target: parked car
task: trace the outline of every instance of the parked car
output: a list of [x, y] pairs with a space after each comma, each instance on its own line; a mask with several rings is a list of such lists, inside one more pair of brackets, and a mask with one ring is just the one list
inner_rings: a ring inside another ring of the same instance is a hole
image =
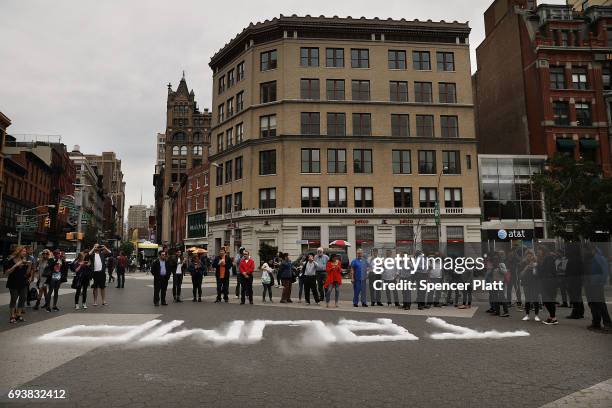
[[75, 252], [65, 252], [65, 254], [66, 262], [69, 264], [73, 263], [76, 259], [77, 257], [77, 253]]

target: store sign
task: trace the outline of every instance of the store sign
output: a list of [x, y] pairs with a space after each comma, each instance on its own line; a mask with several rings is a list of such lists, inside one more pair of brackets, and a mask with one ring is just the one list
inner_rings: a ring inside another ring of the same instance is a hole
[[413, 224], [413, 220], [411, 219], [400, 219], [399, 222], [399, 224]]
[[533, 238], [533, 230], [527, 229], [500, 229], [496, 231], [496, 239], [503, 241], [516, 240], [529, 240]]
[[369, 220], [365, 219], [357, 219], [359, 220], [355, 220], [355, 224], [369, 224]]
[[206, 237], [206, 221], [207, 211], [202, 212], [194, 213], [187, 215], [187, 238], [193, 238]]

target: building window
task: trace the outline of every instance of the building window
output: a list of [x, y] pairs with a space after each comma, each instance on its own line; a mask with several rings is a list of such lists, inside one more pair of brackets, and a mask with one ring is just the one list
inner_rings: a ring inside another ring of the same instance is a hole
[[245, 78], [245, 74], [244, 61], [243, 61], [239, 63], [236, 68], [237, 74], [237, 81], [240, 81], [244, 79]]
[[346, 225], [342, 225], [338, 226], [334, 225], [330, 225], [328, 229], [329, 241], [331, 242], [335, 240], [347, 240], [348, 238], [348, 229]]
[[193, 146], [193, 155], [197, 156], [201, 156], [203, 152], [203, 147], [201, 146]]
[[320, 92], [319, 79], [300, 79], [300, 95], [301, 99], [312, 100], [316, 100], [320, 99]]
[[363, 174], [367, 174], [372, 173], [372, 169], [373, 165], [372, 160], [372, 150], [368, 149], [353, 149], [353, 169], [354, 173]]
[[327, 115], [327, 136], [346, 136], [346, 120], [345, 113], [341, 113], [329, 112]]
[[341, 68], [344, 67], [344, 49], [340, 48], [326, 48], [326, 66], [329, 67]]
[[436, 204], [437, 200], [437, 192], [436, 188], [425, 187], [419, 189], [419, 206], [422, 208], [434, 208]]
[[408, 187], [396, 187], [393, 189], [394, 197], [394, 208], [412, 208], [413, 204], [412, 203], [412, 188]]
[[232, 209], [232, 195], [226, 195], [225, 198], [225, 213], [229, 213], [233, 212]]
[[243, 175], [243, 158], [244, 157], [240, 156], [236, 158], [235, 159], [235, 179], [238, 180], [242, 179]]
[[443, 115], [440, 117], [441, 123], [441, 136], [444, 138], [458, 138], [458, 116], [451, 116]]
[[346, 162], [346, 149], [328, 149], [327, 154], [327, 170], [329, 174], [343, 173], [347, 173]]
[[434, 120], [433, 115], [416, 115], [416, 126], [417, 136], [422, 137], [434, 137], [434, 129], [433, 122]]
[[244, 92], [242, 91], [236, 94], [236, 114], [244, 109]]
[[404, 137], [409, 136], [409, 114], [391, 114], [391, 132], [392, 136], [399, 137]]
[[234, 194], [234, 205], [235, 211], [241, 211], [242, 209], [242, 192], [238, 192]]
[[217, 135], [217, 151], [219, 152], [223, 151], [224, 135], [225, 134], [221, 133]]
[[554, 101], [553, 104], [553, 109], [554, 121], [555, 125], [565, 126], [569, 126], [570, 123], [569, 118], [569, 103], [562, 101]]
[[357, 101], [370, 101], [370, 81], [364, 80], [352, 80], [352, 100]]
[[575, 89], [579, 89], [583, 90], [587, 89], [587, 70], [583, 68], [577, 68], [573, 70], [572, 76], [572, 80], [573, 88]]
[[445, 188], [444, 190], [445, 208], [459, 208], [463, 207], [462, 202], [462, 188]]
[[402, 69], [402, 70], [406, 69], [406, 52], [402, 50], [388, 50], [388, 65], [389, 69]]
[[373, 208], [374, 205], [373, 200], [373, 188], [369, 187], [354, 187], [354, 208]]
[[226, 144], [227, 148], [229, 148], [233, 146], [233, 129], [231, 128], [226, 131]]
[[[180, 155], [180, 147], [178, 146], [173, 146], [172, 149], [172, 155], [176, 156]], [[221, 149], [219, 150], [222, 150], [222, 146]]]
[[326, 81], [327, 99], [330, 100], [345, 100], [345, 81], [337, 79], [329, 79]]
[[369, 68], [369, 49], [351, 49], [351, 68]]
[[233, 98], [229, 98], [227, 101], [226, 106], [227, 104], [227, 117], [230, 118], [234, 113], [234, 109]]
[[439, 103], [457, 103], [456, 84], [454, 83], [439, 83]]
[[266, 150], [259, 152], [259, 175], [276, 175], [276, 150]]
[[320, 173], [320, 149], [301, 149], [301, 173]]
[[390, 101], [395, 102], [408, 102], [408, 83], [405, 81], [390, 81]]
[[590, 104], [588, 103], [576, 103], [575, 106], [576, 114], [577, 126], [592, 126], [592, 120]]
[[431, 150], [418, 150], [419, 166], [419, 174], [436, 174], [436, 162], [435, 151]]
[[218, 106], [218, 121], [221, 122], [224, 120], [224, 104], [222, 104]]
[[320, 187], [301, 187], [301, 208], [320, 208], [321, 206], [320, 191]]
[[260, 117], [260, 138], [272, 137], [276, 136], [276, 115], [268, 115]]
[[225, 162], [225, 183], [229, 183], [232, 182], [233, 171], [232, 170], [232, 161], [230, 160]]
[[347, 208], [347, 187], [328, 187], [328, 208]]
[[275, 69], [277, 68], [277, 50], [269, 50], [271, 51], [262, 52], [260, 55], [260, 70], [265, 71]]
[[243, 138], [244, 128], [243, 123], [239, 123], [241, 124], [237, 124], [235, 128], [236, 134], [236, 144], [239, 144], [243, 142]]
[[235, 82], [234, 69], [232, 69], [228, 71], [227, 76], [227, 87], [229, 88], [234, 85]]
[[415, 101], [422, 103], [430, 103], [433, 101], [432, 94], [432, 82], [415, 82], [414, 87], [415, 85]]
[[550, 67], [549, 75], [550, 81], [550, 89], [565, 89], [565, 69], [562, 67]]
[[300, 116], [301, 118], [301, 134], [306, 135], [320, 135], [320, 112], [302, 112]]
[[392, 164], [393, 174], [411, 174], [411, 150], [392, 150]]
[[371, 136], [371, 114], [367, 113], [352, 113], [353, 125], [353, 136]]
[[303, 67], [319, 67], [319, 48], [312, 48], [302, 47], [300, 50], [300, 65]]
[[412, 55], [413, 57], [413, 68], [416, 70], [431, 70], [431, 66], [430, 55], [429, 51], [413, 51]]
[[271, 82], [261, 83], [260, 86], [260, 103], [267, 103], [276, 101], [276, 81], [269, 81]]
[[223, 164], [219, 164], [216, 168], [216, 186], [221, 186], [223, 183]]
[[223, 74], [218, 80], [218, 94], [220, 94], [224, 92], [225, 90], [225, 77]]
[[443, 151], [443, 174], [461, 174], [460, 163], [460, 151]]
[[437, 71], [455, 71], [454, 52], [436, 52], [437, 62]]
[[569, 44], [569, 33], [566, 31], [561, 31], [560, 34], [560, 46], [567, 47]]
[[262, 209], [276, 208], [276, 188], [268, 188], [264, 189], [259, 189], [259, 208]]
[[222, 197], [217, 197], [215, 203], [215, 215], [221, 215], [223, 212], [223, 201]]
[[472, 165], [471, 155], [467, 154], [469, 155], [466, 155], [466, 168], [471, 171]]

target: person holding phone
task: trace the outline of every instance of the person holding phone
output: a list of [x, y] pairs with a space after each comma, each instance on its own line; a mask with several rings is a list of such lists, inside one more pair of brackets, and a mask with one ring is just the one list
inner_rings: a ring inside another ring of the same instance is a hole
[[212, 266], [215, 270], [215, 274], [217, 286], [217, 297], [214, 303], [220, 303], [222, 295], [225, 302], [228, 303], [229, 299], [228, 295], [229, 289], [229, 277], [232, 266], [232, 259], [226, 252], [224, 248], [219, 249], [219, 255], [213, 260]]
[[74, 285], [76, 290], [75, 297], [75, 309], [79, 311], [79, 298], [82, 297], [81, 306], [83, 310], [87, 309], [86, 301], [87, 297], [87, 289], [89, 286], [91, 278], [91, 268], [89, 259], [89, 255], [84, 251], [79, 254], [77, 260], [73, 264], [73, 269], [76, 274], [75, 279], [76, 281]]
[[102, 302], [102, 306], [106, 306], [107, 304], [105, 300], [106, 276], [104, 268], [106, 264], [106, 257], [112, 253], [105, 245], [95, 244], [91, 251], [89, 253], [90, 261], [92, 265], [92, 269], [93, 285], [92, 284], [94, 302], [93, 305], [97, 307], [98, 289], [100, 289], [101, 298]]
[[19, 245], [13, 253], [4, 272], [8, 275], [6, 286], [10, 292], [10, 302], [9, 306], [10, 316], [10, 323], [23, 322], [24, 305], [27, 297], [27, 288], [30, 276], [31, 261], [27, 260], [27, 249]]

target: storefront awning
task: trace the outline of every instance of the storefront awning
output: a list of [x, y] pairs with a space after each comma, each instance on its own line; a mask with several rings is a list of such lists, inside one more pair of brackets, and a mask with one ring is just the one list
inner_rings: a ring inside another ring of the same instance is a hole
[[582, 149], [597, 149], [599, 145], [598, 140], [592, 139], [581, 139], [580, 141], [580, 145]]
[[574, 140], [570, 139], [557, 139], [556, 142], [558, 148], [564, 150], [572, 150], [574, 149], [576, 144]]

